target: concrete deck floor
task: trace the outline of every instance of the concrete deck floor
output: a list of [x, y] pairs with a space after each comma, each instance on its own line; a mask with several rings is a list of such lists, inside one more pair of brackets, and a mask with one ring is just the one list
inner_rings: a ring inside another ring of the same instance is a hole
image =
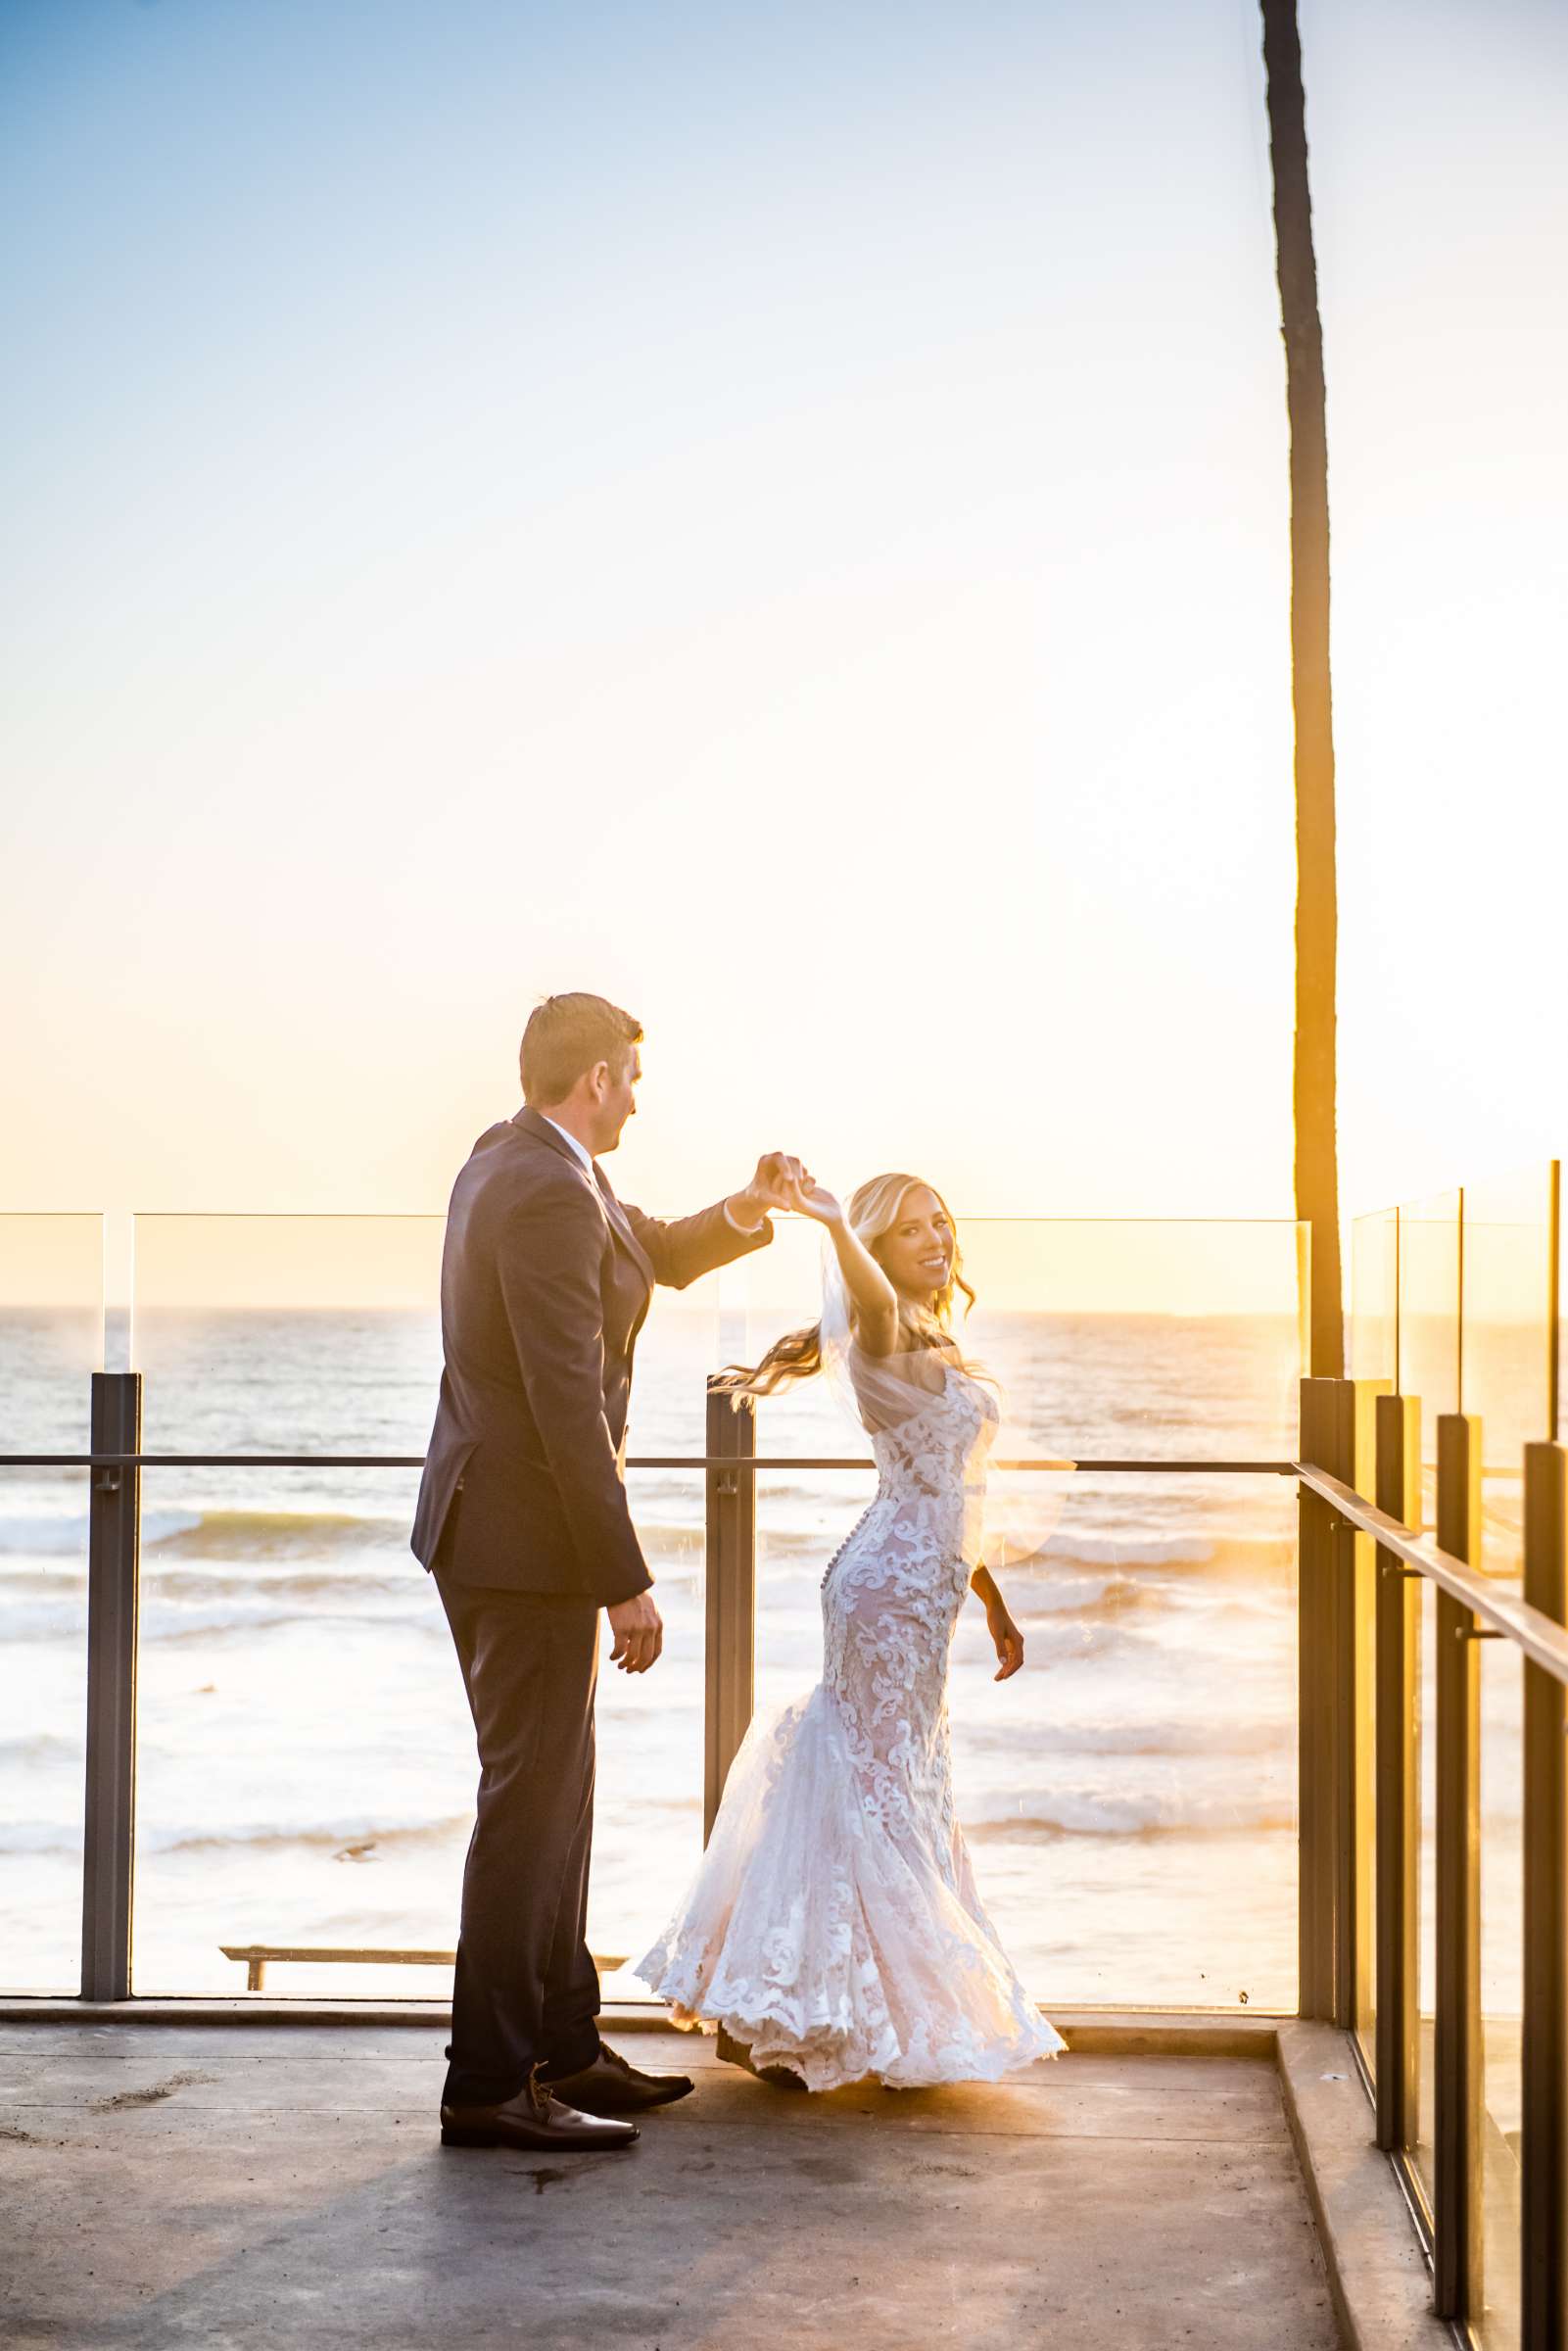
[[647, 2120], [640, 2146], [620, 2155], [544, 2157], [442, 2150], [432, 2125], [442, 2071], [440, 2032], [409, 2028], [27, 2025], [0, 2026], [0, 2203], [5, 2213], [0, 2336], [9, 2347], [327, 2351], [613, 2346], [619, 2351], [748, 2351], [756, 2344], [879, 2351], [951, 2343], [985, 2351], [1326, 2351], [1337, 2339], [1325, 2273], [1272, 2064], [1212, 2057], [1068, 2055], [1003, 2085], [893, 2095], [871, 2087], [812, 2098], [773, 2091], [717, 2062], [711, 2042], [661, 2033], [624, 2043], [637, 2062], [697, 2073], [696, 2095]]

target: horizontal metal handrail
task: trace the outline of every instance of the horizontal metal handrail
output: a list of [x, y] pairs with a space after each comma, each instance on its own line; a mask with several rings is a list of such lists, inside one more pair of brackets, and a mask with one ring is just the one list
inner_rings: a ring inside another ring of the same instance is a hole
[[[423, 1468], [423, 1456], [289, 1454], [85, 1453], [81, 1454], [0, 1454], [0, 1467], [240, 1467]], [[987, 1465], [993, 1469], [1011, 1471], [1100, 1473], [1148, 1472], [1298, 1475], [1300, 1465], [1289, 1461], [1135, 1458], [1098, 1459], [1040, 1457], [997, 1460]], [[862, 1470], [878, 1466], [872, 1457], [748, 1456], [703, 1455], [628, 1457], [627, 1469], [714, 1469], [767, 1472], [806, 1469]]]
[[1568, 1687], [1568, 1630], [1523, 1600], [1498, 1591], [1490, 1580], [1461, 1559], [1440, 1548], [1436, 1541], [1378, 1509], [1342, 1481], [1311, 1463], [1294, 1465], [1302, 1483], [1331, 1506], [1338, 1514], [1468, 1608], [1491, 1629], [1512, 1641], [1529, 1659], [1561, 1683]]

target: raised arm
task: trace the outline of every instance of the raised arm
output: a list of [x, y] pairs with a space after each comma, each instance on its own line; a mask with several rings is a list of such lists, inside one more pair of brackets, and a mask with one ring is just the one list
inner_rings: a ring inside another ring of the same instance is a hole
[[854, 1337], [866, 1355], [885, 1358], [896, 1352], [899, 1332], [898, 1296], [891, 1281], [849, 1224], [837, 1197], [808, 1177], [788, 1181], [783, 1205], [822, 1224], [830, 1237], [849, 1295]]
[[804, 1173], [799, 1160], [778, 1152], [763, 1155], [749, 1183], [709, 1208], [688, 1218], [668, 1221], [650, 1217], [626, 1202], [620, 1205], [660, 1284], [682, 1288], [704, 1273], [769, 1244], [774, 1237], [768, 1212], [789, 1205], [784, 1191], [791, 1173]]
[[684, 1219], [666, 1220], [652, 1217], [628, 1203], [621, 1203], [628, 1224], [653, 1269], [654, 1278], [662, 1285], [682, 1288], [703, 1274], [771, 1243], [774, 1229], [764, 1216], [746, 1227], [733, 1211], [731, 1201], [723, 1201]]

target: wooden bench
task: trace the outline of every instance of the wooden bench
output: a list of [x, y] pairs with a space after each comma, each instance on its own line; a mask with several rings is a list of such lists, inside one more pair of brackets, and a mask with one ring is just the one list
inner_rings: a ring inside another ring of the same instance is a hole
[[[408, 1965], [449, 1968], [454, 1965], [455, 1953], [452, 1949], [362, 1948], [263, 1945], [219, 1946], [224, 1957], [247, 1966], [247, 1991], [262, 1990], [265, 1967], [270, 1963], [383, 1965]], [[594, 1965], [603, 1974], [626, 1965], [626, 1955], [594, 1954]]]

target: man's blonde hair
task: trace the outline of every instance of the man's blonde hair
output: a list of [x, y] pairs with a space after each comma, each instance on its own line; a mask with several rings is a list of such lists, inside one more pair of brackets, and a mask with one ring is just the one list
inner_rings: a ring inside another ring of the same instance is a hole
[[524, 1101], [536, 1107], [563, 1102], [582, 1076], [603, 1060], [618, 1078], [624, 1076], [634, 1047], [642, 1040], [643, 1030], [636, 1018], [599, 995], [581, 991], [547, 996], [537, 1005], [525, 1027], [518, 1057]]

